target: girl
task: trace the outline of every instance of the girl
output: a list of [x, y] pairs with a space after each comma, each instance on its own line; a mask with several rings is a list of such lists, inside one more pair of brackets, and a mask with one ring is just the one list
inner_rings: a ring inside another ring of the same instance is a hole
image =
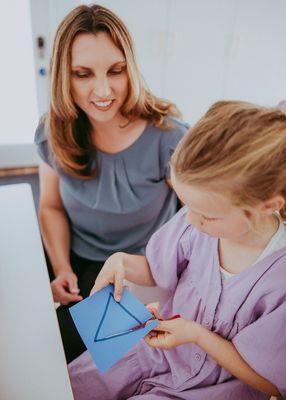
[[146, 399], [234, 400], [267, 399], [271, 396], [286, 396], [286, 230], [285, 226], [286, 170], [286, 115], [280, 110], [264, 108], [241, 102], [217, 102], [181, 141], [172, 158], [172, 184], [185, 207], [156, 233], [148, 243], [146, 257], [121, 253], [114, 254], [106, 262], [94, 285], [93, 292], [101, 289], [111, 282], [115, 283], [115, 296], [120, 299], [124, 277], [141, 285], [157, 285], [170, 290], [169, 300], [160, 306], [159, 312], [167, 319], [174, 314], [180, 314], [181, 318], [163, 322], [130, 352], [104, 375], [99, 375], [87, 352], [70, 364], [69, 368], [75, 399]]
[[136, 64], [132, 40], [123, 22], [112, 11], [97, 5], [76, 7], [61, 23], [56, 34], [51, 62], [51, 101], [49, 113], [41, 122], [37, 130], [35, 139], [42, 162], [40, 166], [40, 193], [39, 216], [44, 243], [52, 266], [54, 279], [51, 284], [54, 300], [63, 304], [57, 310], [67, 361], [73, 361], [85, 348], [74, 326], [66, 304], [78, 301], [89, 294], [97, 275], [106, 259], [113, 253], [120, 250], [137, 254], [144, 254], [147, 242], [152, 233], [176, 213], [177, 198], [169, 184], [169, 171], [168, 164], [171, 154], [188, 127], [171, 116], [180, 116], [175, 105], [154, 96], [144, 84]]

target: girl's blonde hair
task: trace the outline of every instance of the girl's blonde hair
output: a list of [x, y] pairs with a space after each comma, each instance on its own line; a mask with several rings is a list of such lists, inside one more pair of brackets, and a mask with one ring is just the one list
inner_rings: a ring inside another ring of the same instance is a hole
[[50, 67], [51, 83], [51, 97], [49, 114], [47, 120], [50, 145], [57, 159], [58, 163], [64, 171], [77, 178], [89, 178], [95, 175], [95, 170], [91, 168], [91, 155], [94, 151], [91, 141], [91, 126], [85, 113], [77, 107], [72, 98], [70, 78], [71, 72], [71, 47], [76, 36], [80, 33], [89, 33], [96, 34], [100, 32], [108, 33], [116, 45], [123, 53], [127, 62], [128, 94], [121, 111], [122, 115], [130, 121], [140, 118], [149, 120], [162, 129], [170, 128], [163, 120], [166, 115], [180, 116], [180, 112], [174, 104], [154, 96], [146, 86], [140, 74], [136, 63], [134, 49], [131, 37], [123, 22], [111, 11], [99, 5], [87, 6], [83, 5], [76, 8], [67, 15], [58, 28], [55, 38]]
[[[198, 122], [182, 139], [172, 157], [171, 162], [176, 177], [182, 182], [192, 185], [201, 185], [209, 189], [230, 195], [234, 204], [238, 205], [246, 210], [276, 195], [281, 195], [286, 200], [286, 114], [279, 109], [262, 107], [245, 102], [237, 101], [221, 101], [214, 104]], [[282, 219], [286, 221], [286, 205], [279, 212]]]

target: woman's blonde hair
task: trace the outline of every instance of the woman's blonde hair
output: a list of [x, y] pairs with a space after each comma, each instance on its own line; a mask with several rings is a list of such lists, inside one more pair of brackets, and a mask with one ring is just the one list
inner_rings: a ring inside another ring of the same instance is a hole
[[91, 141], [91, 126], [85, 113], [74, 103], [71, 93], [70, 77], [71, 73], [71, 47], [76, 36], [80, 33], [89, 33], [96, 34], [100, 32], [108, 33], [116, 45], [123, 53], [127, 62], [128, 94], [121, 110], [122, 115], [130, 121], [140, 118], [146, 119], [163, 129], [168, 129], [168, 125], [163, 121], [166, 115], [180, 116], [180, 112], [174, 104], [154, 96], [146, 86], [139, 72], [136, 62], [133, 44], [130, 34], [124, 24], [113, 12], [99, 5], [87, 6], [83, 5], [76, 8], [68, 14], [59, 26], [55, 38], [50, 67], [51, 83], [51, 97], [49, 114], [46, 122], [48, 126], [50, 145], [59, 165], [64, 171], [77, 178], [89, 178], [95, 175], [95, 170], [91, 167], [94, 150]]
[[[221, 101], [214, 104], [198, 122], [182, 139], [172, 157], [171, 162], [176, 177], [186, 184], [203, 186], [209, 189], [230, 195], [234, 204], [240, 206], [246, 210], [276, 195], [281, 195], [286, 200], [286, 114], [279, 109], [262, 107], [245, 102], [237, 101]], [[286, 207], [284, 206], [279, 212], [282, 219], [286, 221]]]

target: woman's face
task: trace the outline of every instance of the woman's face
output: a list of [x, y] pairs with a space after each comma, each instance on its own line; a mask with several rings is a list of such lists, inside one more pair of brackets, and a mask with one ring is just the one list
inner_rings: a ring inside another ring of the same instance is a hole
[[119, 117], [121, 108], [125, 101], [128, 91], [128, 80], [126, 68], [126, 60], [122, 52], [113, 42], [108, 34], [103, 31], [95, 35], [90, 33], [81, 33], [77, 35], [72, 45], [71, 52], [71, 85], [72, 95], [75, 102], [87, 115], [91, 122], [98, 123], [105, 123]]

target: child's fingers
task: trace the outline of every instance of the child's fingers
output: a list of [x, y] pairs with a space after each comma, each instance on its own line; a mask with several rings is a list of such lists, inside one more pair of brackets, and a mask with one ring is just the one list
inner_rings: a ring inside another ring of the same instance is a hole
[[130, 290], [129, 282], [125, 279], [123, 279], [123, 284], [124, 288], [127, 288], [125, 289]]
[[149, 345], [155, 344], [154, 338], [156, 338], [156, 336], [154, 336], [150, 333], [144, 337], [145, 342]]
[[180, 329], [179, 321], [183, 319], [179, 318], [174, 319], [160, 320], [160, 323], [152, 330], [166, 332], [170, 333], [174, 333], [176, 330]]
[[103, 275], [98, 275], [98, 276], [92, 289], [90, 293], [90, 295], [91, 295], [95, 293], [109, 285], [109, 279]]
[[153, 336], [153, 335], [149, 333], [144, 339], [147, 344], [151, 347], [158, 348], [166, 348], [166, 342], [165, 335], [163, 334], [156, 334], [156, 336]]
[[161, 321], [157, 326], [153, 328], [153, 331], [158, 332], [170, 332], [169, 320], [167, 323], [165, 321]]
[[154, 302], [146, 304], [145, 303], [146, 308], [150, 311], [153, 310], [157, 310], [159, 306], [159, 302]]
[[162, 319], [163, 321], [163, 318], [159, 313], [157, 309], [153, 309], [153, 312], [152, 312], [155, 318], [161, 321]]
[[155, 318], [159, 320], [163, 320], [163, 317], [159, 314], [158, 310], [154, 306], [155, 303], [152, 303], [145, 305], [149, 312], [152, 313]]
[[115, 288], [114, 289], [114, 298], [116, 301], [120, 301], [121, 299], [124, 287], [123, 285], [124, 283], [124, 275], [121, 271], [116, 273], [114, 283]]
[[150, 313], [154, 316], [155, 316], [155, 309], [152, 308], [147, 305], [145, 305], [145, 306]]

